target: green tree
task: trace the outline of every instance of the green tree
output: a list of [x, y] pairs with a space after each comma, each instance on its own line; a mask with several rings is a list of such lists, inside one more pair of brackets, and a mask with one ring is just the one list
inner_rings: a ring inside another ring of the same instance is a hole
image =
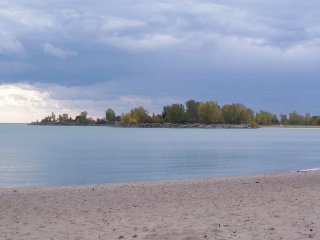
[[278, 122], [277, 116], [269, 112], [264, 111], [260, 111], [260, 112], [256, 114], [255, 121], [257, 124], [262, 125], [270, 125], [277, 124]]
[[166, 122], [173, 123], [185, 123], [187, 119], [184, 105], [182, 104], [180, 104], [176, 103], [178, 104], [173, 104], [169, 106], [165, 106], [163, 109], [163, 111], [162, 115]]
[[80, 118], [84, 120], [87, 119], [88, 113], [87, 111], [84, 111], [80, 113]]
[[303, 115], [299, 115], [296, 111], [289, 113], [289, 117], [288, 122], [290, 125], [304, 125], [305, 123], [305, 119]]
[[241, 124], [247, 124], [253, 121], [254, 121], [254, 111], [249, 108], [248, 108], [242, 104], [236, 104], [236, 108], [238, 113], [239, 113], [238, 123]]
[[42, 123], [49, 123], [56, 122], [57, 121], [56, 116], [53, 111], [51, 114], [51, 115], [48, 116], [41, 120]]
[[197, 102], [191, 99], [186, 102], [186, 114], [187, 122], [191, 123], [195, 123], [199, 121], [198, 116], [198, 108], [200, 104], [200, 102]]
[[222, 115], [225, 123], [232, 124], [251, 124], [254, 120], [254, 115], [253, 111], [242, 104], [238, 103], [235, 103], [231, 104], [227, 104], [222, 107]]
[[312, 116], [311, 119], [311, 124], [315, 126], [320, 126], [320, 116]]
[[153, 115], [151, 117], [151, 122], [156, 123], [163, 123], [164, 121], [165, 120], [161, 117], [163, 116], [159, 114], [155, 115], [153, 112]]
[[125, 113], [121, 115], [120, 118], [120, 122], [123, 123], [137, 123], [137, 120], [131, 117], [130, 114], [131, 113]]
[[52, 112], [51, 116], [51, 120], [52, 122], [56, 122], [56, 116], [54, 112]]
[[216, 124], [221, 123], [223, 122], [220, 107], [216, 102], [211, 101], [203, 103], [202, 101], [199, 105], [198, 110], [198, 116], [199, 122], [207, 124]]
[[150, 122], [150, 118], [149, 114], [147, 110], [141, 106], [136, 108], [135, 108], [130, 111], [130, 116], [134, 119], [135, 119], [137, 123], [143, 123]]
[[312, 119], [310, 114], [308, 113], [307, 112], [304, 116], [305, 121], [305, 125], [307, 125], [308, 126], [312, 124]]
[[116, 119], [116, 115], [113, 109], [109, 108], [106, 110], [105, 116], [106, 114], [106, 119], [107, 123], [113, 123], [115, 122], [117, 118]]
[[280, 114], [280, 124], [285, 125], [289, 124], [288, 123], [288, 116], [285, 114]]
[[234, 109], [231, 104], [226, 104], [221, 108], [222, 116], [223, 118], [225, 123], [229, 124], [233, 124], [235, 122], [234, 115]]
[[69, 121], [69, 117], [68, 114], [61, 114], [63, 115], [59, 115], [58, 120], [60, 123], [65, 123]]
[[76, 117], [75, 122], [77, 123], [86, 124], [90, 123], [90, 120], [86, 117], [88, 116], [88, 112], [86, 111], [82, 111], [84, 112], [81, 112], [79, 116]]
[[48, 116], [44, 118], [40, 121], [43, 123], [47, 123], [52, 122], [51, 120], [51, 116]]
[[128, 113], [122, 114], [120, 118], [120, 121], [124, 123], [142, 123], [151, 122], [151, 118], [148, 113], [148, 112], [145, 108], [141, 107], [136, 107], [138, 108], [134, 108]]

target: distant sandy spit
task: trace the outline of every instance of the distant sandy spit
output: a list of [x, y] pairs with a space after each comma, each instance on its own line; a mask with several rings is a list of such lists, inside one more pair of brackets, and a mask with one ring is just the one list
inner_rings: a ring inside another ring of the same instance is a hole
[[172, 240], [177, 239], [186, 240], [209, 239], [241, 239], [245, 240], [278, 239], [298, 240], [305, 239], [320, 239], [320, 171], [305, 172], [243, 177], [233, 177], [205, 180], [169, 181], [150, 183], [138, 183], [49, 188], [0, 189], [0, 239], [42, 239], [72, 239], [76, 240], [85, 239], [147, 239]]

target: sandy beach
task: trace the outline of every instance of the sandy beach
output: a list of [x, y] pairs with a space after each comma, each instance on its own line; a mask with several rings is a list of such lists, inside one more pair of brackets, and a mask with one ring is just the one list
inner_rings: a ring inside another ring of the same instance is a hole
[[153, 239], [166, 240], [179, 239], [183, 240], [206, 239], [273, 239], [320, 239], [320, 171], [304, 172], [244, 177], [233, 177], [205, 180], [168, 181], [149, 183], [116, 184], [50, 188], [28, 188], [0, 189], [0, 239], [95, 239]]

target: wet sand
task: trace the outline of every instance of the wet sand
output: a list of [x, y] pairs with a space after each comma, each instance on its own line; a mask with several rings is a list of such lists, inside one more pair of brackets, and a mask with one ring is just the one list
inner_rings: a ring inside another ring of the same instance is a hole
[[320, 239], [320, 171], [306, 172], [244, 177], [233, 177], [204, 180], [166, 181], [161, 182], [100, 185], [50, 188], [30, 188], [0, 189], [0, 239], [98, 239], [152, 239], [167, 240], [228, 239], [258, 240], [263, 239]]

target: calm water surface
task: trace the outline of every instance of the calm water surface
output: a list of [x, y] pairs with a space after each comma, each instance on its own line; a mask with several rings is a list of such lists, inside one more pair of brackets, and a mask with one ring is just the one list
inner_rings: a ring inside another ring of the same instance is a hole
[[320, 129], [274, 129], [270, 128], [254, 129], [132, 129], [97, 127], [28, 126], [24, 124], [0, 124], [0, 187], [39, 186], [51, 186], [102, 183], [195, 178], [208, 178], [220, 176], [245, 175], [264, 173], [293, 171], [295, 170], [320, 167]]

